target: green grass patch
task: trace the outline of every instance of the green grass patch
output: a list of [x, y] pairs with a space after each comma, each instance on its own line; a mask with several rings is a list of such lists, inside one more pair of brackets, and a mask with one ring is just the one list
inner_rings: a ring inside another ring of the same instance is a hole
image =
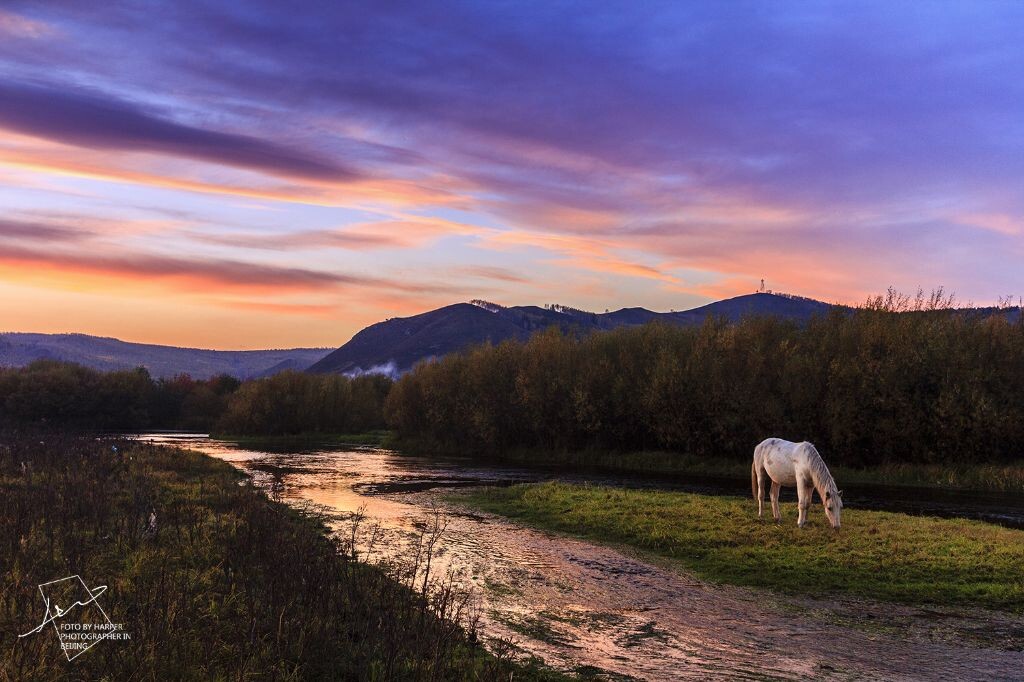
[[830, 529], [819, 505], [812, 506], [807, 528], [796, 528], [796, 504], [783, 504], [783, 524], [758, 520], [752, 499], [551, 483], [483, 489], [456, 497], [460, 503], [520, 520], [526, 524], [605, 542], [631, 546], [653, 557], [667, 559], [706, 580], [813, 596], [846, 595], [906, 603], [975, 606], [1020, 612], [1024, 610], [1024, 532], [975, 521], [941, 519], [853, 509], [844, 510], [841, 532]]

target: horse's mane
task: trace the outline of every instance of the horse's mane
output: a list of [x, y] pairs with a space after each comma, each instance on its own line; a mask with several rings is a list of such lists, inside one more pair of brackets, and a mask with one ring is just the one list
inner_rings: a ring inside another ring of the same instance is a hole
[[820, 455], [813, 444], [809, 442], [805, 442], [804, 444], [809, 453], [808, 462], [814, 486], [817, 490], [823, 502], [825, 499], [825, 493], [839, 494], [837, 486], [832, 476]]

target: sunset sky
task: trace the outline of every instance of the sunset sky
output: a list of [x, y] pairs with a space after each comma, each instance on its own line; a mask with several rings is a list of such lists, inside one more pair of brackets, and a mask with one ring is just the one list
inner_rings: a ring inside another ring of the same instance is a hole
[[264, 2], [7, 2], [0, 9], [0, 331], [82, 332], [139, 341], [220, 348], [338, 346], [366, 324], [476, 297], [511, 305], [554, 302], [599, 311], [629, 306], [679, 310], [755, 289], [763, 276], [771, 288], [832, 301], [857, 302], [892, 285], [908, 291], [942, 285], [977, 305], [1024, 293], [1024, 2], [831, 3], [651, 2], [306, 3]]

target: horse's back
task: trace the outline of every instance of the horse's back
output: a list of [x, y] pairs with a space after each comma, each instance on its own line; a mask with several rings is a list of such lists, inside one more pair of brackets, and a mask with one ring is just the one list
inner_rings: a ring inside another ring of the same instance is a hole
[[769, 437], [760, 442], [754, 449], [755, 453], [762, 452], [775, 446], [780, 443], [787, 443], [789, 442], [782, 439], [774, 437]]
[[799, 444], [779, 438], [768, 438], [761, 442], [755, 449], [754, 457], [756, 466], [762, 467], [773, 481], [782, 485], [795, 485], [796, 479], [796, 465], [799, 455]]
[[787, 440], [775, 437], [768, 437], [756, 446], [754, 451], [755, 457], [759, 454], [764, 455], [772, 451], [792, 451], [799, 445]]

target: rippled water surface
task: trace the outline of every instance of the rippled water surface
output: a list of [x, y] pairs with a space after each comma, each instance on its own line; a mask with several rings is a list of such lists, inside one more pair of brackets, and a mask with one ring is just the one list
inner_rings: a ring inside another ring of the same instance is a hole
[[[1009, 616], [919, 609], [861, 602], [837, 602], [771, 596], [758, 591], [708, 585], [688, 575], [645, 563], [616, 550], [528, 529], [495, 517], [445, 507], [439, 493], [451, 488], [549, 479], [584, 480], [578, 475], [419, 458], [373, 448], [325, 449], [286, 453], [256, 450], [192, 434], [145, 434], [142, 438], [184, 446], [220, 458], [252, 474], [257, 484], [277, 491], [286, 501], [308, 501], [327, 507], [340, 519], [363, 507], [370, 522], [379, 522], [382, 535], [374, 550], [387, 556], [401, 555], [439, 507], [445, 512], [448, 526], [439, 543], [439, 567], [451, 570], [479, 596], [485, 638], [512, 638], [521, 649], [565, 670], [589, 666], [626, 679], [790, 678], [883, 679], [1020, 679], [1024, 674], [1024, 620]], [[664, 482], [664, 487], [728, 492], [729, 484]], [[655, 481], [601, 476], [599, 482], [655, 486]]]

